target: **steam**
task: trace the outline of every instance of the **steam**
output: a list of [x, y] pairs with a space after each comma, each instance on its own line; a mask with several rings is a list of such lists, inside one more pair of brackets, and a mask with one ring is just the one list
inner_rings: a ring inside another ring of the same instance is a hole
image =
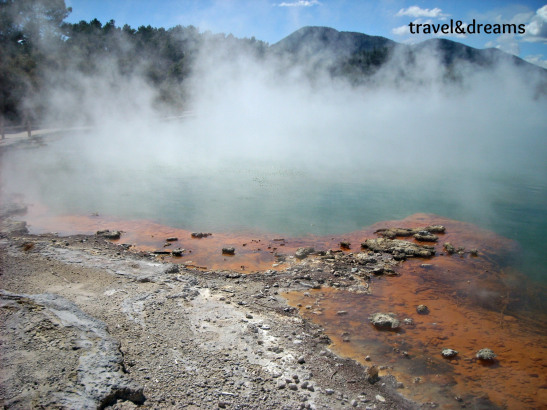
[[496, 204], [507, 183], [538, 187], [540, 197], [530, 197], [540, 207], [545, 195], [547, 110], [547, 98], [540, 91], [545, 78], [535, 74], [523, 76], [522, 69], [504, 60], [489, 69], [462, 63], [451, 67], [450, 72], [440, 63], [437, 50], [424, 47], [413, 65], [396, 48], [388, 63], [363, 84], [356, 85], [300, 62], [294, 64], [277, 55], [262, 56], [247, 48], [239, 49], [231, 42], [226, 49], [216, 41], [204, 42], [183, 93], [189, 96], [186, 108], [192, 114], [182, 119], [169, 119], [157, 109], [158, 92], [141, 75], [138, 67], [122, 76], [116, 60], [100, 62], [92, 75], [75, 69], [51, 74], [47, 100], [52, 123], [92, 126], [87, 132], [72, 132], [60, 139], [45, 140], [48, 146], [36, 151], [16, 151], [5, 154], [2, 163], [2, 188], [7, 192], [24, 192], [30, 201], [50, 201], [61, 213], [69, 211], [111, 213], [152, 219], [194, 229], [236, 229], [249, 228], [323, 233], [356, 229], [377, 220], [403, 217], [413, 212], [451, 209], [454, 217], [470, 212], [486, 227], [498, 219]]

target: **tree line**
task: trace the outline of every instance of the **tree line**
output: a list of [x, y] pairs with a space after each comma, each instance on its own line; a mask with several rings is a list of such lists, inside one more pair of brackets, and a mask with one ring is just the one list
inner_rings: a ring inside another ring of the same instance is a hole
[[185, 81], [191, 75], [193, 64], [203, 43], [225, 43], [247, 48], [258, 54], [264, 53], [268, 45], [253, 38], [237, 39], [231, 35], [203, 33], [193, 26], [177, 26], [167, 29], [142, 26], [135, 29], [126, 24], [122, 27], [117, 26], [113, 19], [103, 24], [97, 19], [72, 24], [65, 21], [72, 9], [67, 7], [64, 0], [0, 0], [0, 112], [7, 123], [20, 124], [27, 115], [38, 121], [46, 109], [47, 102], [34, 97], [45, 90], [57, 86], [63, 86], [63, 76], [50, 74], [76, 71], [84, 75], [97, 74], [106, 64], [118, 74], [129, 76], [133, 74], [140, 76], [158, 91], [158, 105], [183, 107], [186, 99]]

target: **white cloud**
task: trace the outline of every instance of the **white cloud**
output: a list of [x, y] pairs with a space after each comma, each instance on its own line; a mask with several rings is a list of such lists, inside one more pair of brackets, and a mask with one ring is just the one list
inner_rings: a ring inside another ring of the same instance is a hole
[[[525, 24], [529, 22], [535, 14], [534, 12], [523, 12], [517, 14], [513, 16], [509, 22], [513, 24]], [[503, 20], [501, 16], [496, 20], [496, 22], [500, 23], [504, 23], [507, 22]]]
[[405, 25], [401, 26], [394, 28], [391, 30], [393, 34], [398, 35], [405, 35], [410, 33], [409, 29], [409, 25]]
[[547, 60], [543, 55], [539, 54], [535, 55], [531, 55], [524, 58], [527, 61], [531, 63], [541, 67], [547, 69]]
[[416, 18], [420, 17], [439, 18], [443, 18], [449, 15], [441, 12], [443, 11], [439, 8], [427, 9], [423, 9], [418, 6], [411, 6], [406, 9], [400, 9], [396, 16], [408, 16]]
[[289, 2], [283, 2], [276, 5], [279, 7], [308, 7], [321, 4], [320, 3], [320, 2], [316, 0], [297, 0], [299, 1]]
[[542, 42], [547, 43], [547, 4], [536, 11], [536, 14], [532, 17], [530, 21], [526, 27], [526, 32], [524, 36], [524, 41], [537, 42]]
[[504, 34], [506, 35], [501, 35], [497, 37], [495, 41], [490, 41], [485, 44], [486, 47], [491, 47], [496, 48], [508, 53], [518, 56], [520, 53], [520, 48], [517, 40], [514, 35], [508, 34]]

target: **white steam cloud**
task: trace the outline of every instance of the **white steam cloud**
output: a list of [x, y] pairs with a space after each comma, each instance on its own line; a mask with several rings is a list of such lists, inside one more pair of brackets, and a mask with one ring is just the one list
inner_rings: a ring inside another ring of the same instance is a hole
[[[547, 102], [541, 76], [523, 76], [519, 68], [507, 62], [485, 70], [466, 63], [446, 69], [436, 49], [423, 49], [416, 64], [409, 64], [407, 54], [395, 52], [388, 63], [362, 85], [351, 85], [346, 80], [318, 72], [311, 79], [305, 63], [288, 66], [282, 57], [258, 57], [243, 50], [209, 48], [205, 44], [195, 65], [190, 87], [192, 117], [173, 121], [162, 120], [155, 109], [156, 90], [137, 75], [121, 76], [112, 63], [105, 63], [99, 73], [88, 77], [76, 71], [51, 79], [52, 85], [64, 80], [75, 87], [53, 87], [48, 95], [51, 114], [74, 124], [84, 120], [93, 127], [88, 133], [70, 135], [39, 151], [5, 154], [2, 163], [2, 185], [6, 191], [25, 193], [30, 201], [50, 200], [62, 212], [76, 209], [83, 212], [120, 213], [165, 221], [163, 215], [177, 213], [180, 221], [166, 220], [193, 229], [217, 228], [217, 224], [239, 229], [243, 225], [283, 230], [305, 219], [305, 225], [316, 224], [326, 231], [337, 230], [336, 223], [369, 212], [371, 218], [380, 216], [382, 205], [370, 205], [371, 201], [402, 201], [394, 217], [429, 209], [411, 209], [404, 202], [434, 189], [441, 200], [456, 208], [471, 208], [486, 219], [497, 217], [492, 214], [492, 193], [485, 180], [507, 177], [541, 181], [547, 175], [545, 143]], [[347, 202], [355, 201], [354, 194], [368, 199], [348, 210]], [[341, 229], [356, 229], [364, 220], [356, 219]], [[274, 218], [270, 225], [260, 225], [266, 217]], [[302, 213], [290, 215], [300, 206]], [[317, 213], [305, 211], [317, 206]], [[388, 194], [398, 190], [403, 196]]]

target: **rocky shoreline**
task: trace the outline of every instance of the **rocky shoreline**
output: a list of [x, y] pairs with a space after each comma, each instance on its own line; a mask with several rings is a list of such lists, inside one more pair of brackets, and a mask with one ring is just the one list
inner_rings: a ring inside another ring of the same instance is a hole
[[302, 318], [297, 309], [288, 306], [282, 292], [329, 286], [350, 289], [356, 292], [368, 292], [367, 276], [394, 273], [394, 253], [377, 252], [375, 257], [338, 251], [312, 252], [302, 258], [290, 256], [285, 270], [248, 274], [219, 270], [199, 270], [163, 262], [154, 254], [133, 252], [99, 235], [59, 237], [53, 234], [33, 235], [26, 233], [24, 223], [14, 222], [4, 214], [0, 239], [2, 339], [2, 381], [0, 385], [1, 404], [7, 408], [57, 407], [66, 408], [288, 408], [417, 408], [421, 406], [400, 395], [397, 381], [391, 376], [378, 377], [377, 369], [337, 356], [329, 350], [329, 338], [320, 327]]

